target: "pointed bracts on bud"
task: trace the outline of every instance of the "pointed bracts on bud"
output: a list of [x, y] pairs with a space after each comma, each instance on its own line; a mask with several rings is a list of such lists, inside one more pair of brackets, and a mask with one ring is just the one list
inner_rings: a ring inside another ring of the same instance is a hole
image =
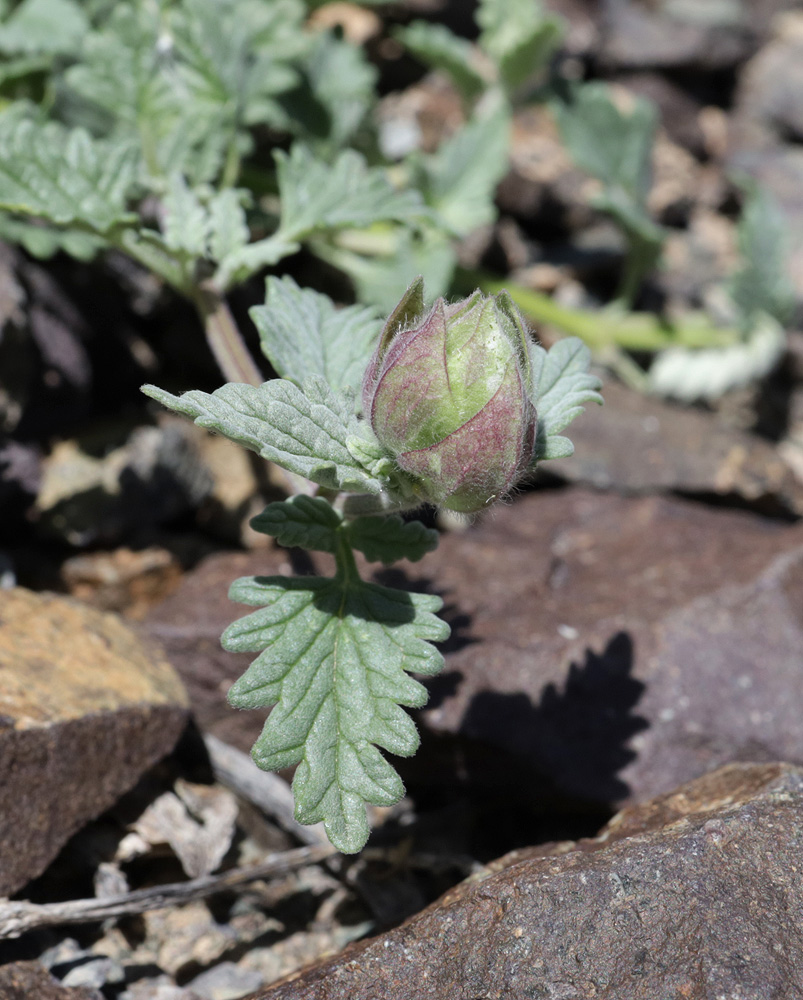
[[388, 320], [363, 380], [363, 411], [381, 445], [394, 455], [398, 466], [417, 483], [421, 498], [456, 511], [474, 512], [510, 489], [530, 467], [534, 454], [536, 429], [531, 342], [519, 313], [506, 292], [488, 298], [477, 292], [467, 299], [451, 305], [439, 298], [425, 315], [422, 278], [418, 278], [409, 289]]

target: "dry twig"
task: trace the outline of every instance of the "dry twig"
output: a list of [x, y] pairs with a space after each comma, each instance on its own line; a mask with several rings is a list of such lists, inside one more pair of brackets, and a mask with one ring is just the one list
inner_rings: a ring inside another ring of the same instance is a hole
[[17, 937], [30, 930], [43, 926], [91, 922], [135, 914], [188, 902], [253, 881], [282, 875], [310, 864], [321, 862], [336, 853], [335, 848], [327, 844], [308, 846], [270, 855], [258, 864], [232, 869], [220, 874], [202, 876], [185, 882], [168, 884], [99, 899], [95, 898], [44, 904], [36, 904], [26, 901], [0, 901], [0, 939]]

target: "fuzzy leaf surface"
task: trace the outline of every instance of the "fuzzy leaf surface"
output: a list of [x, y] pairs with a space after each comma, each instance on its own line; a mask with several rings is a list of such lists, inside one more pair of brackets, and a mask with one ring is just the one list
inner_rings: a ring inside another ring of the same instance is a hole
[[[76, 51], [89, 26], [86, 15], [80, 5], [72, 0], [23, 0], [0, 26], [0, 53], [38, 53], [71, 54]], [[56, 24], [59, 30], [53, 30]]]
[[285, 500], [268, 504], [260, 514], [251, 519], [251, 528], [274, 537], [279, 544], [288, 547], [300, 547], [305, 549], [333, 553], [337, 546], [337, 536], [342, 524], [342, 519], [329, 502], [322, 498], [306, 496], [302, 494]]
[[509, 159], [510, 121], [503, 108], [499, 109], [483, 118], [475, 118], [440, 145], [437, 152], [423, 161], [425, 198], [456, 235], [464, 236], [476, 228], [495, 220], [497, 214], [494, 199], [497, 186], [507, 172]]
[[775, 317], [782, 324], [788, 321], [794, 310], [795, 294], [788, 272], [787, 251], [789, 232], [777, 203], [770, 193], [758, 185], [748, 191], [738, 228], [739, 247], [744, 262], [731, 280], [729, 290], [744, 322], [745, 330], [749, 330], [758, 315], [763, 312]]
[[541, 3], [536, 0], [481, 0], [477, 13], [477, 22], [482, 30], [479, 41], [480, 45], [491, 57], [497, 65], [500, 77], [508, 91], [513, 91], [545, 67], [560, 42], [562, 34], [562, 23], [555, 18], [544, 14]]
[[137, 154], [133, 146], [127, 142], [111, 143], [93, 139], [84, 129], [67, 130], [54, 122], [42, 125], [26, 120], [3, 123], [0, 127], [0, 208], [64, 225], [80, 223], [98, 234], [104, 234], [114, 226], [135, 219], [126, 209], [126, 196], [135, 174]]
[[288, 154], [278, 150], [275, 154], [279, 183], [281, 211], [280, 233], [286, 240], [300, 240], [315, 232], [350, 227], [360, 228], [384, 221], [409, 222], [426, 212], [418, 193], [412, 190], [394, 190], [383, 169], [368, 167], [363, 157], [353, 150], [342, 151], [331, 165], [315, 157], [311, 150], [296, 143]]
[[382, 492], [385, 484], [368, 473], [355, 459], [345, 443], [358, 432], [358, 424], [353, 412], [353, 397], [347, 394], [335, 394], [321, 377], [311, 376], [300, 389], [287, 379], [275, 379], [256, 386], [230, 382], [211, 394], [195, 389], [178, 396], [149, 385], [142, 388], [145, 393], [169, 408], [192, 418], [198, 425], [218, 432], [288, 470], [328, 489], [377, 494]]
[[311, 375], [321, 375], [335, 391], [348, 387], [359, 390], [364, 372], [383, 324], [379, 314], [371, 307], [355, 306], [337, 309], [327, 296], [308, 289], [301, 289], [290, 276], [267, 278], [266, 304], [252, 308], [250, 315], [260, 335], [262, 350], [280, 376], [300, 385]]
[[479, 97], [487, 83], [472, 64], [477, 60], [475, 50], [470, 42], [456, 35], [444, 25], [418, 20], [395, 32], [395, 36], [420, 60], [435, 69], [441, 70], [449, 74], [464, 97], [469, 100]]
[[297, 819], [304, 824], [323, 821], [330, 840], [341, 852], [359, 852], [369, 834], [365, 804], [391, 805], [403, 795], [403, 783], [377, 747], [407, 757], [416, 751], [419, 740], [414, 724], [400, 706], [419, 707], [427, 701], [427, 690], [408, 673], [434, 675], [442, 669], [443, 659], [431, 643], [445, 639], [450, 629], [434, 615], [442, 605], [438, 597], [407, 593], [367, 583], [347, 575], [333, 578], [244, 578], [232, 584], [230, 599], [260, 608], [231, 625], [223, 635], [223, 646], [230, 651], [260, 653], [230, 691], [229, 702], [236, 707], [250, 709], [274, 706], [252, 753], [259, 767], [272, 770], [298, 764], [293, 784]]
[[554, 344], [548, 352], [536, 345], [533, 351], [534, 382], [536, 386], [535, 401], [537, 413], [537, 433], [535, 462], [555, 458], [569, 457], [574, 450], [570, 440], [558, 434], [582, 412], [587, 402], [603, 403], [599, 390], [601, 381], [589, 372], [591, 357], [589, 348], [578, 338], [565, 338]]
[[436, 530], [427, 528], [422, 522], [416, 520], [407, 522], [397, 515], [359, 517], [345, 524], [344, 530], [351, 547], [362, 552], [370, 562], [380, 562], [387, 565], [404, 558], [417, 562], [427, 553], [435, 550], [438, 544], [439, 536]]

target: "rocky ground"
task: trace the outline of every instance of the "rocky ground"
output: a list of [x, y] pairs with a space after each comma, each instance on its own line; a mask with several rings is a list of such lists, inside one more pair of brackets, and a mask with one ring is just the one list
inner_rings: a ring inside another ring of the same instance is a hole
[[[546, 468], [534, 486], [462, 530], [446, 524], [440, 548], [423, 561], [381, 571], [378, 579], [442, 595], [451, 629], [444, 674], [431, 681], [418, 756], [398, 763], [409, 794], [396, 807], [372, 812], [373, 837], [359, 857], [334, 855], [319, 830], [296, 825], [285, 778], [259, 773], [246, 755], [264, 720], [228, 707], [224, 694], [247, 660], [219, 648], [219, 634], [239, 613], [225, 596], [231, 579], [249, 573], [307, 573], [328, 567], [251, 531], [247, 520], [283, 488], [269, 470], [232, 445], [146, 406], [137, 386], [166, 378], [212, 389], [218, 378], [194, 335], [194, 317], [145, 276], [114, 256], [91, 267], [61, 259], [42, 265], [7, 246], [0, 249], [0, 506], [0, 898], [0, 1000], [187, 1000], [383, 998], [791, 998], [803, 994], [800, 859], [803, 818], [803, 334], [792, 328], [787, 355], [768, 381], [706, 407], [682, 408], [606, 380], [604, 405], [572, 426], [577, 455]], [[570, 25], [563, 59], [656, 102], [662, 114], [650, 207], [671, 232], [665, 265], [644, 295], [688, 307], [704, 302], [708, 285], [731, 269], [736, 247], [733, 171], [749, 172], [774, 192], [790, 225], [790, 271], [803, 304], [803, 5], [786, 0], [710, 3], [550, 0]], [[517, 114], [511, 171], [499, 190], [500, 221], [463, 246], [464, 264], [490, 267], [568, 303], [591, 304], [621, 254], [621, 237], [586, 204], [583, 178], [568, 162], [544, 113], [529, 108]], [[384, 99], [387, 117], [415, 116], [425, 142], [433, 143], [461, 108], [444, 80], [425, 76]], [[257, 282], [232, 303], [240, 316], [262, 293]]]

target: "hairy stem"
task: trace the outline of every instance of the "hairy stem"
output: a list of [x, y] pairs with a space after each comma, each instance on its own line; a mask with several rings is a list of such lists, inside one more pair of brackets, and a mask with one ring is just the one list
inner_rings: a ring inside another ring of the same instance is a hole
[[207, 287], [200, 287], [195, 289], [191, 297], [202, 321], [209, 346], [226, 381], [261, 385], [264, 380], [244, 342], [242, 336], [226, 303], [220, 294]]

